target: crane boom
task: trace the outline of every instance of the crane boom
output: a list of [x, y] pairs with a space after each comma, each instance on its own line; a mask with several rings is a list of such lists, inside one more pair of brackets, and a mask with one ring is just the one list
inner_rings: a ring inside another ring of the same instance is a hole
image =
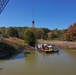
[[1, 14], [5, 7], [9, 1], [10, 0], [0, 0], [0, 14]]

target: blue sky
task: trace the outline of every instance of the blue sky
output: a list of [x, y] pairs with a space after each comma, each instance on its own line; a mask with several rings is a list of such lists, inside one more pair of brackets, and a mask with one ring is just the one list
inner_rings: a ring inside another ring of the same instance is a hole
[[33, 19], [33, 4], [35, 4], [34, 7], [35, 5], [34, 9], [34, 13], [35, 27], [41, 28], [42, 27], [48, 28], [51, 29], [56, 29], [54, 28], [63, 29], [68, 28], [70, 25], [76, 22], [76, 0], [9, 0], [9, 2], [3, 11], [0, 15], [0, 27], [1, 27], [5, 26], [3, 27], [15, 26], [19, 26], [23, 27], [26, 26], [31, 27], [32, 25], [31, 23]]

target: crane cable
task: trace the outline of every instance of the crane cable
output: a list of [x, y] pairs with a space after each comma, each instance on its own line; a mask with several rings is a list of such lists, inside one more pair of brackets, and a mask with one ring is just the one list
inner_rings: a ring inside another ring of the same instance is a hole
[[35, 0], [33, 0], [33, 8], [32, 6], [33, 9], [32, 14], [33, 14], [32, 18], [34, 21], [35, 13]]
[[35, 20], [34, 22], [35, 12], [35, 0], [33, 0], [33, 3], [32, 10], [33, 8], [32, 13], [32, 20], [33, 18], [32, 24], [33, 29], [35, 26], [34, 27]]

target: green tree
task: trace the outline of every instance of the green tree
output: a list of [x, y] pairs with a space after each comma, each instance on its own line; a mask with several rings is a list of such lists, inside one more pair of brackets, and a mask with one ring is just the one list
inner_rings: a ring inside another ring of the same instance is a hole
[[53, 40], [55, 38], [55, 34], [53, 32], [49, 32], [48, 35], [48, 40]]
[[37, 39], [41, 39], [43, 34], [42, 28], [41, 30], [40, 28], [36, 30], [36, 37]]
[[59, 38], [61, 40], [65, 40], [66, 34], [65, 36], [66, 30], [67, 29], [62, 29], [64, 30], [58, 30], [60, 31]]
[[42, 28], [43, 32], [42, 38], [46, 40], [47, 38], [47, 33], [51, 31], [47, 28]]
[[6, 28], [5, 27], [1, 27], [2, 37], [5, 37], [5, 30]]
[[57, 28], [52, 31], [54, 33], [55, 37], [55, 38], [59, 38], [61, 33], [60, 32]]
[[24, 35], [25, 35], [25, 43], [26, 41], [29, 45], [34, 47], [36, 43], [36, 38], [34, 33], [28, 30], [27, 30]]
[[2, 34], [2, 32], [0, 30], [0, 34]]
[[24, 39], [24, 33], [27, 29], [29, 27], [13, 27], [18, 31], [19, 37], [20, 39]]
[[19, 33], [18, 32], [15, 28], [11, 27], [8, 29], [8, 36], [11, 37], [19, 37]]

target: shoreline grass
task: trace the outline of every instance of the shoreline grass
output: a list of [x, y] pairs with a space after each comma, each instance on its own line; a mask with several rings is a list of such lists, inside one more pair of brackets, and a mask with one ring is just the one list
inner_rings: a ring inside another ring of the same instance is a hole
[[44, 43], [51, 44], [62, 47], [69, 48], [76, 49], [76, 42], [65, 41], [53, 40], [50, 41], [46, 40], [39, 39], [38, 42], [39, 43]]

